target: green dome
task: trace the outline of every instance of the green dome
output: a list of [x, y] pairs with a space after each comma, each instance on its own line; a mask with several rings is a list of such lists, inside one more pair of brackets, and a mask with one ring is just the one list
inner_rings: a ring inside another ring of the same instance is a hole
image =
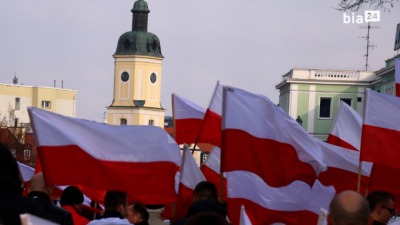
[[159, 38], [154, 34], [149, 32], [137, 31], [132, 31], [124, 33], [120, 36], [115, 54], [116, 55], [141, 55], [159, 57], [164, 58], [161, 52], [161, 48]]
[[148, 8], [147, 2], [143, 0], [137, 0], [134, 4], [133, 9], [130, 11], [135, 12], [143, 12], [148, 13], [151, 11]]

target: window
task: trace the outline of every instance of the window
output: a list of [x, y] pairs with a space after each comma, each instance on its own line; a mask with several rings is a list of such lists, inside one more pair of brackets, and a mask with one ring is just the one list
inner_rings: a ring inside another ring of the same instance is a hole
[[20, 110], [20, 98], [18, 97], [16, 98], [15, 99], [15, 110], [18, 110], [16, 111]]
[[351, 105], [352, 99], [350, 98], [340, 98], [340, 100], [349, 105], [350, 107]]
[[150, 126], [154, 125], [154, 120], [149, 120], [148, 125], [152, 125]]
[[127, 125], [127, 120], [125, 118], [121, 118], [120, 121], [120, 125]]
[[51, 108], [51, 101], [42, 101], [42, 108]]
[[360, 97], [358, 97], [357, 100], [357, 102], [362, 102], [362, 98]]
[[200, 157], [201, 162], [199, 163], [203, 164], [201, 163], [206, 163], [204, 162], [208, 159], [209, 153], [203, 153], [203, 152], [200, 154], [201, 158]]
[[319, 117], [320, 118], [330, 118], [331, 116], [331, 98], [321, 98], [320, 100]]
[[18, 127], [19, 119], [20, 118], [15, 118], [14, 121], [14, 127]]
[[24, 150], [24, 160], [29, 160], [31, 156], [31, 150]]

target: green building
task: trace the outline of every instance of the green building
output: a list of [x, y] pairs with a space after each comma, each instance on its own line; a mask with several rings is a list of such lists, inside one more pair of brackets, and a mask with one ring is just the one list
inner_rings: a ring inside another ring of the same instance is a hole
[[330, 131], [340, 105], [340, 101], [344, 101], [362, 115], [364, 108], [365, 89], [370, 88], [379, 92], [394, 95], [395, 93], [394, 70], [394, 60], [398, 55], [386, 61], [386, 67], [378, 71], [343, 70], [329, 69], [314, 69], [294, 68], [284, 75], [282, 81], [275, 86], [280, 91], [279, 100], [279, 104], [290, 116], [298, 121], [307, 132], [319, 139], [325, 140]]

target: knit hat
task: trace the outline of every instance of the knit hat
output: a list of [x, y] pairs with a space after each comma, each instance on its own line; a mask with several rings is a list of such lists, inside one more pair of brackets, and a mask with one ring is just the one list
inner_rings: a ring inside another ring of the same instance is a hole
[[74, 205], [82, 203], [84, 200], [82, 192], [76, 187], [74, 186], [68, 186], [62, 193], [60, 201], [61, 206], [66, 205]]

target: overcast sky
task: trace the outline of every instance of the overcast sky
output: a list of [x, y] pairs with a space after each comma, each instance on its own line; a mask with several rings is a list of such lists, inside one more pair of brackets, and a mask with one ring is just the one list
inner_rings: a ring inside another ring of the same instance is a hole
[[[163, 54], [165, 58], [163, 62], [161, 100], [167, 115], [171, 115], [171, 94], [176, 93], [206, 108], [217, 81], [269, 97], [274, 102], [278, 102], [279, 92], [274, 87], [282, 80], [282, 76], [293, 68], [364, 69], [365, 63], [366, 41], [360, 37], [366, 35], [367, 31], [358, 24], [343, 24], [343, 13], [334, 9], [340, 0], [326, 0], [322, 1], [308, 0], [277, 1], [257, 0], [246, 1], [240, 0], [212, 0], [198, 1], [166, 0], [147, 0], [150, 9], [148, 30], [159, 37]], [[53, 86], [53, 81], [57, 81], [58, 88], [64, 80], [64, 88], [77, 89], [77, 117], [98, 121], [102, 121], [106, 106], [111, 105], [113, 94], [114, 54], [119, 36], [125, 32], [131, 30], [133, 0], [37, 0], [33, 1], [15, 0], [0, 0], [0, 83], [11, 83], [15, 72], [19, 79], [19, 83], [36, 86]], [[400, 2], [396, 2], [395, 8], [388, 12], [381, 11], [381, 22], [372, 24], [380, 28], [370, 30], [371, 43], [376, 46], [370, 53], [370, 68], [375, 70], [384, 67], [384, 60], [392, 57], [397, 53], [393, 51], [396, 26], [400, 21]], [[364, 16], [364, 8], [354, 14]]]

